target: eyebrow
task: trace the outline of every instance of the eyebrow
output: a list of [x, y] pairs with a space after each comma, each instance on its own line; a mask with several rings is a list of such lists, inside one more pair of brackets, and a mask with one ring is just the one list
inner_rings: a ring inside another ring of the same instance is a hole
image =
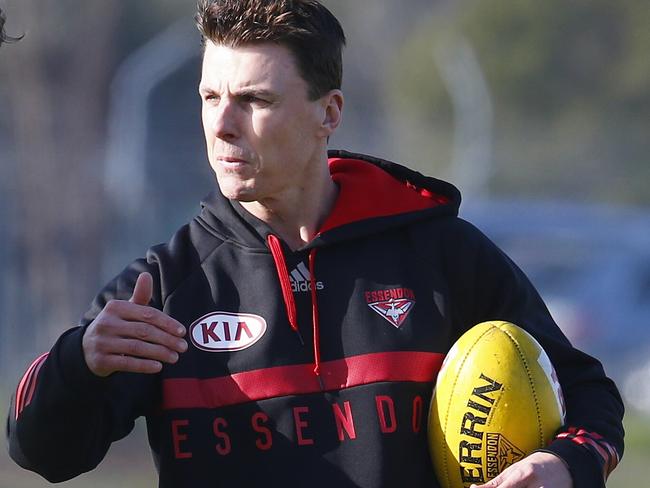
[[[278, 98], [277, 94], [269, 90], [264, 89], [250, 88], [241, 88], [243, 89], [234, 92], [233, 95], [237, 97], [246, 96], [266, 97], [276, 99]], [[201, 95], [218, 93], [217, 91], [209, 87], [200, 85], [198, 90]]]
[[203, 95], [203, 94], [207, 94], [214, 93], [214, 90], [210, 88], [203, 85], [199, 85], [198, 90], [199, 93]]

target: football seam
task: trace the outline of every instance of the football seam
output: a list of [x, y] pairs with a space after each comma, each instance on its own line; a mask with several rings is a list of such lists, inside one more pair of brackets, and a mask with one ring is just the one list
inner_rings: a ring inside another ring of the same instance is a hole
[[[448, 426], [448, 420], [451, 408], [450, 409], [451, 402], [454, 396], [455, 389], [460, 375], [456, 375], [456, 378], [454, 379], [447, 404], [444, 422], [444, 428], [443, 433], [446, 433]], [[489, 328], [484, 331], [467, 349], [467, 351], [463, 356], [461, 361], [459, 370], [461, 370], [476, 344], [488, 333], [496, 326], [490, 324]], [[447, 480], [447, 486], [451, 486], [447, 451], [443, 435], [442, 439], [442, 443], [440, 446], [443, 453], [443, 462], [444, 470]]]
[[532, 374], [527, 360], [519, 344], [508, 330], [500, 329], [513, 343], [525, 368], [528, 381], [531, 388], [535, 405], [539, 440], [538, 446], [544, 447], [544, 438], [541, 426], [541, 418], [538, 397], [532, 377]]

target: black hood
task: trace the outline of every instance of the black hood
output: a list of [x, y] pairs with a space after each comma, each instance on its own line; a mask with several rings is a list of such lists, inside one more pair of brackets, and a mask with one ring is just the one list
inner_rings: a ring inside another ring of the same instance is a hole
[[[330, 170], [341, 191], [334, 209], [321, 230], [307, 248], [317, 247], [374, 233], [420, 220], [446, 216], [457, 216], [461, 200], [460, 192], [452, 184], [420, 173], [398, 164], [374, 157], [340, 150], [328, 151]], [[201, 202], [202, 210], [197, 219], [200, 224], [219, 238], [249, 248], [267, 249], [266, 243], [268, 235], [274, 233], [269, 226], [246, 211], [239, 202], [226, 199], [216, 188]]]

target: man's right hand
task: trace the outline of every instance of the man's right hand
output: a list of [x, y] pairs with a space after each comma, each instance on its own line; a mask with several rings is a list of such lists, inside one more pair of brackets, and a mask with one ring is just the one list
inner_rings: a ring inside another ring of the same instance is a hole
[[181, 338], [187, 333], [182, 324], [155, 308], [148, 306], [153, 292], [153, 279], [149, 273], [141, 273], [136, 282], [132, 297], [129, 301], [111, 300], [88, 327], [82, 340], [84, 358], [90, 370], [97, 376], [105, 377], [117, 371], [154, 374], [162, 370], [162, 363], [175, 363], [178, 359], [178, 354], [187, 351], [187, 342]]

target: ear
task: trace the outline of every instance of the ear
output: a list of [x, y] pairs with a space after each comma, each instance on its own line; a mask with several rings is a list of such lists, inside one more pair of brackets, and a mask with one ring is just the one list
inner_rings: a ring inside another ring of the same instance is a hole
[[342, 114], [344, 99], [342, 92], [338, 88], [330, 91], [320, 99], [323, 117], [319, 132], [321, 136], [328, 137], [332, 135], [340, 124], [342, 120]]

